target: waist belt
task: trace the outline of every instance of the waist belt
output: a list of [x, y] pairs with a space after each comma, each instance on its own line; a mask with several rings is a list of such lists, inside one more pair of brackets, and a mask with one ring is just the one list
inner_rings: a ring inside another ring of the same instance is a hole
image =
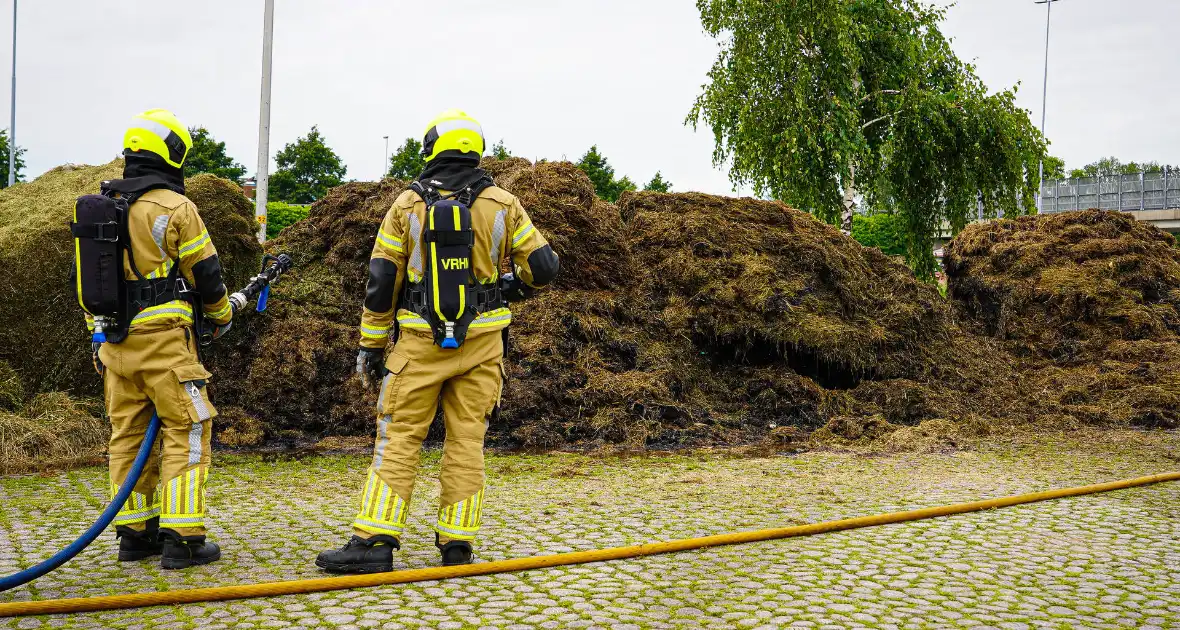
[[185, 299], [183, 286], [178, 286], [182, 282], [171, 272], [167, 278], [130, 281], [126, 282], [127, 292], [128, 313], [133, 317], [145, 309], [177, 300]]
[[[467, 304], [475, 306], [476, 315], [501, 308], [505, 305], [498, 283], [488, 285], [482, 285], [467, 288]], [[428, 288], [423, 282], [407, 285], [400, 304], [401, 308], [420, 315], [429, 320], [427, 292]]]

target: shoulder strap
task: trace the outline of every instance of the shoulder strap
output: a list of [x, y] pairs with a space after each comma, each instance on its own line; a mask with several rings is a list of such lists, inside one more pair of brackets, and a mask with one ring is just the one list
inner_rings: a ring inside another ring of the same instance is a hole
[[432, 187], [425, 186], [419, 181], [415, 181], [409, 187], [420, 196], [428, 208], [442, 199], [438, 191]]
[[130, 193], [119, 193], [111, 189], [108, 182], [102, 182], [100, 190], [103, 195], [115, 200], [126, 204], [122, 211], [122, 216], [120, 222], [120, 242], [122, 249], [127, 253], [128, 265], [138, 280], [143, 281], [148, 280], [140, 271], [135, 263], [129, 228], [130, 208], [145, 191]]
[[416, 181], [411, 184], [410, 188], [420, 196], [428, 207], [444, 199], [454, 199], [470, 208], [478, 197], [485, 189], [495, 185], [493, 178], [489, 174], [483, 173], [474, 180], [462, 186], [444, 197], [435, 188], [423, 185], [420, 181]]

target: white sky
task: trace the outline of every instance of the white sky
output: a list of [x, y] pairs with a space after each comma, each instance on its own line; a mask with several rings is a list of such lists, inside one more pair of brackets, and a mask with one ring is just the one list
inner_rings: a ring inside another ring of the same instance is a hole
[[[419, 136], [430, 117], [457, 105], [481, 120], [491, 143], [502, 137], [514, 155], [575, 159], [596, 143], [618, 171], [642, 184], [658, 169], [680, 190], [729, 193], [727, 174], [711, 166], [712, 137], [682, 124], [716, 54], [716, 44], [703, 33], [693, 0], [417, 0], [277, 0], [271, 154], [316, 124], [348, 165], [348, 178], [373, 179], [384, 171], [385, 134], [392, 150], [407, 136]], [[27, 149], [27, 178], [64, 163], [102, 163], [119, 153], [123, 129], [133, 113], [155, 107], [171, 108], [186, 124], [207, 126], [252, 173], [256, 165], [262, 0], [149, 1], [145, 0], [21, 0], [19, 20], [17, 142]], [[1180, 126], [1176, 125], [1180, 61], [1173, 38], [1180, 20], [1180, 0], [1062, 0], [1054, 5], [1047, 130], [1054, 152], [1075, 167], [1111, 153], [1123, 159], [1180, 163]], [[961, 58], [973, 61], [991, 89], [1022, 83], [1019, 100], [1039, 122], [1045, 7], [1030, 0], [960, 0], [944, 26]], [[0, 4], [0, 75], [10, 67], [11, 4]]]

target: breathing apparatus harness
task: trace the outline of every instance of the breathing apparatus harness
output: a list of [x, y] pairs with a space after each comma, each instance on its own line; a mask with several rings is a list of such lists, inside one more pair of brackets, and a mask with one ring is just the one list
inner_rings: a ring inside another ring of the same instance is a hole
[[464, 341], [470, 325], [480, 314], [506, 306], [498, 281], [485, 285], [475, 278], [472, 262], [475, 234], [472, 227], [471, 206], [482, 191], [495, 184], [490, 176], [482, 173], [478, 179], [445, 196], [433, 187], [420, 181], [411, 184], [411, 189], [421, 197], [427, 206], [426, 220], [421, 239], [423, 267], [421, 279], [406, 284], [399, 307], [417, 315], [430, 324], [435, 344], [444, 349], [458, 349]]
[[[70, 226], [75, 242], [75, 288], [80, 305], [94, 320], [93, 344], [119, 343], [125, 340], [131, 323], [136, 315], [149, 308], [178, 300], [188, 301], [194, 306], [194, 326], [199, 334], [203, 327], [199, 294], [191, 288], [179, 274], [180, 265], [174, 264], [164, 278], [147, 278], [136, 264], [129, 231], [130, 208], [140, 196], [151, 190], [162, 188], [177, 189], [160, 179], [149, 177], [138, 180], [107, 181], [102, 183], [101, 194], [84, 195], [76, 200], [74, 219]], [[148, 180], [144, 187], [128, 192], [118, 190], [120, 182]], [[126, 280], [123, 268], [123, 253], [136, 280]]]

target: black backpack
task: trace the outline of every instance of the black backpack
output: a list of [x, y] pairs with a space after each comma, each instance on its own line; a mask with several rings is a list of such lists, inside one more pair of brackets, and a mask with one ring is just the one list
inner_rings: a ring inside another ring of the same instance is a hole
[[477, 282], [472, 265], [472, 253], [475, 241], [470, 207], [481, 192], [494, 184], [490, 177], [486, 176], [444, 197], [434, 188], [415, 182], [410, 186], [427, 204], [427, 215], [421, 241], [423, 266], [423, 276], [420, 282], [408, 284], [403, 295], [402, 307], [418, 315], [430, 324], [435, 344], [445, 349], [459, 348], [464, 341], [470, 325], [481, 313], [502, 307], [504, 303], [497, 284], [485, 285]]
[[[132, 319], [143, 309], [177, 299], [183, 299], [186, 292], [178, 283], [178, 263], [163, 279], [147, 279], [140, 272], [134, 261], [128, 227], [128, 214], [138, 195], [118, 197], [104, 187], [103, 194], [85, 195], [77, 199], [71, 230], [75, 243], [74, 280], [76, 292], [80, 306], [94, 318], [93, 343], [119, 343], [125, 339]], [[126, 281], [123, 270], [123, 251], [127, 254], [129, 265], [138, 281]]]

